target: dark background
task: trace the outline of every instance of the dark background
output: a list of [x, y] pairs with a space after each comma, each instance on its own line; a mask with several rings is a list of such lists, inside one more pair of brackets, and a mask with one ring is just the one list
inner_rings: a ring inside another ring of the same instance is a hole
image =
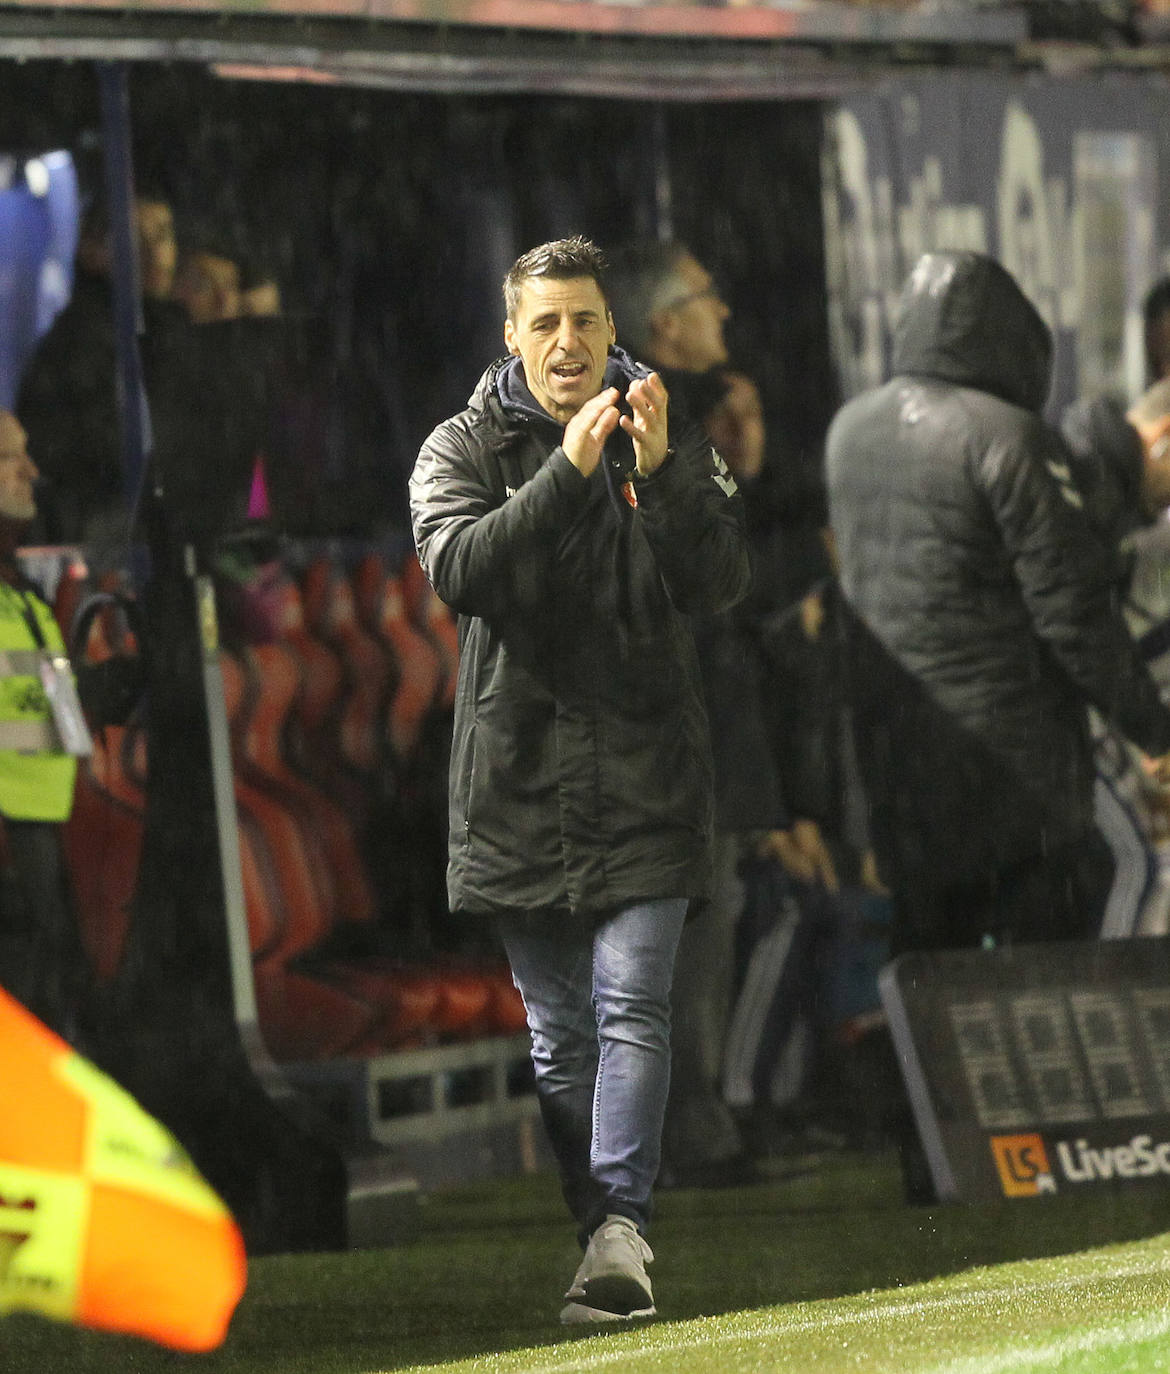
[[[484, 365], [503, 351], [499, 281], [516, 255], [544, 239], [582, 231], [605, 247], [667, 222], [715, 274], [734, 313], [727, 332], [736, 361], [757, 377], [769, 412], [774, 453], [799, 489], [818, 480], [821, 436], [835, 405], [825, 319], [820, 177], [821, 108], [808, 102], [655, 105], [610, 99], [427, 95], [217, 78], [196, 65], [133, 66], [129, 86], [137, 182], [162, 192], [174, 206], [180, 247], [210, 238], [265, 265], [278, 276], [289, 316], [311, 322], [312, 364], [328, 402], [310, 480], [278, 518], [288, 533], [377, 535], [406, 526], [405, 483], [419, 444], [436, 422], [462, 407]], [[0, 64], [0, 151], [36, 152], [64, 146], [75, 152], [84, 189], [101, 183], [101, 143], [95, 74], [85, 63]]]

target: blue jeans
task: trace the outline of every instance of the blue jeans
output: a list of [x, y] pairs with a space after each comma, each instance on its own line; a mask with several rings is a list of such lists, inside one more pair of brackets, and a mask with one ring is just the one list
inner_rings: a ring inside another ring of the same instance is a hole
[[608, 1213], [624, 1215], [644, 1231], [650, 1219], [652, 1188], [659, 1168], [662, 1127], [670, 1076], [670, 988], [675, 955], [687, 908], [686, 898], [650, 900], [632, 905], [602, 920], [545, 913], [499, 918], [498, 928], [527, 1012], [538, 1097], [542, 1118], [559, 1167], [565, 1199], [578, 1225], [583, 1244]]

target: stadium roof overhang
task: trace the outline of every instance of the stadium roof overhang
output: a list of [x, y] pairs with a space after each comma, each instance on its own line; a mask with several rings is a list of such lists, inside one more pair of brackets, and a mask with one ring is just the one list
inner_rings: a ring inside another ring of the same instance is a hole
[[720, 4], [623, 0], [256, 0], [232, 5], [210, 0], [67, 0], [53, 5], [10, 0], [0, 5], [0, 55], [21, 58], [197, 62], [227, 76], [314, 81], [443, 92], [574, 94], [684, 101], [829, 96], [895, 66], [1011, 61], [1029, 37], [1027, 20], [1019, 8], [850, 4], [840, 0], [792, 0], [771, 4]]

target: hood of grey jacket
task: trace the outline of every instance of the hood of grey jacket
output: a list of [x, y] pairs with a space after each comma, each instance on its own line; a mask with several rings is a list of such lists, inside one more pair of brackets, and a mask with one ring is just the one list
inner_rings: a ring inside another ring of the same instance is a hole
[[896, 318], [892, 358], [894, 374], [926, 376], [983, 391], [1037, 413], [1045, 404], [1051, 384], [1053, 347], [1051, 331], [1009, 272], [989, 256], [972, 252], [944, 252], [924, 254], [904, 285]]

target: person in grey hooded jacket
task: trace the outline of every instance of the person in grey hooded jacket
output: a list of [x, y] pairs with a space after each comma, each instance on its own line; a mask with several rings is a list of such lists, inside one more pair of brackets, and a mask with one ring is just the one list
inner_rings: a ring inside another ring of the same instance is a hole
[[1082, 938], [1096, 931], [1112, 874], [1112, 859], [1092, 820], [1093, 761], [1086, 708], [1091, 705], [1149, 756], [1170, 749], [1170, 718], [1116, 604], [1115, 556], [1087, 517], [1062, 438], [1040, 415], [1051, 383], [1051, 332], [1008, 272], [990, 257], [974, 253], [931, 253], [921, 259], [905, 285], [897, 315], [891, 380], [845, 404], [830, 426], [826, 455], [831, 521], [838, 540], [842, 587], [851, 615], [851, 667], [859, 756], [873, 813], [873, 837], [883, 876], [895, 895], [894, 951], [1009, 941]]
[[614, 1321], [654, 1312], [646, 1239], [668, 1085], [671, 970], [688, 903], [705, 886], [712, 835], [712, 761], [699, 669], [688, 616], [730, 607], [749, 590], [750, 567], [740, 498], [730, 473], [700, 429], [674, 420], [662, 379], [617, 349], [601, 254], [585, 239], [545, 243], [518, 259], [505, 280], [507, 358], [489, 367], [465, 410], [438, 426], [422, 446], [411, 480], [411, 513], [420, 561], [440, 597], [459, 613], [461, 647], [451, 762], [448, 888], [452, 910], [493, 917], [527, 1010], [539, 1102], [585, 1256], [565, 1296], [564, 1322]]

